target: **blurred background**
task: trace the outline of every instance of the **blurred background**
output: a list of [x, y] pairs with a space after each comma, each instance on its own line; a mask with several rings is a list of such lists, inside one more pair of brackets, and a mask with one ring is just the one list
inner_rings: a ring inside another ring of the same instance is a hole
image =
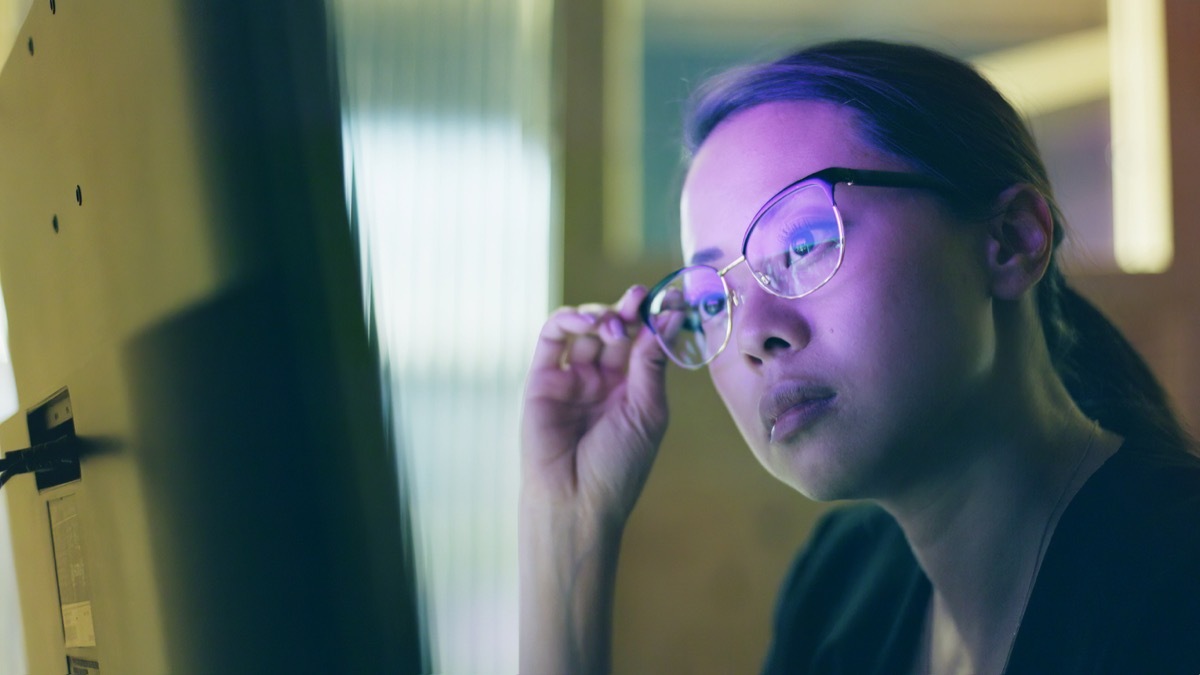
[[[677, 199], [683, 168], [679, 143], [681, 108], [692, 86], [725, 66], [776, 56], [789, 47], [846, 36], [916, 41], [977, 62], [1030, 117], [1072, 229], [1066, 264], [1076, 284], [1103, 307], [1150, 361], [1193, 429], [1200, 429], [1200, 264], [1200, 192], [1193, 189], [1200, 172], [1200, 54], [1190, 44], [1200, 25], [1200, 4], [1190, 0], [1010, 0], [1004, 3], [965, 3], [949, 0], [797, 2], [698, 0], [327, 0], [338, 51], [347, 208], [361, 235], [364, 283], [374, 299], [366, 314], [377, 330], [401, 463], [397, 468], [411, 486], [431, 673], [515, 673], [517, 423], [524, 370], [541, 320], [556, 304], [614, 300], [631, 283], [652, 283], [679, 264]], [[757, 670], [768, 640], [773, 598], [782, 575], [821, 509], [773, 481], [745, 449], [704, 374], [672, 370], [669, 380], [673, 427], [626, 535], [617, 585], [615, 673], [739, 673]], [[19, 673], [21, 643], [4, 514], [0, 511], [0, 673]], [[0, 44], [23, 50], [19, 28], [32, 0], [0, 0]]]

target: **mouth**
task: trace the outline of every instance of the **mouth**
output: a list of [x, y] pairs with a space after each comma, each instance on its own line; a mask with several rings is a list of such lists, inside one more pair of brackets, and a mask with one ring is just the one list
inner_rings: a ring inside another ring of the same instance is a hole
[[831, 410], [837, 394], [827, 387], [801, 383], [781, 385], [771, 390], [760, 402], [760, 414], [770, 442], [775, 443], [785, 441], [815, 424], [823, 415]]

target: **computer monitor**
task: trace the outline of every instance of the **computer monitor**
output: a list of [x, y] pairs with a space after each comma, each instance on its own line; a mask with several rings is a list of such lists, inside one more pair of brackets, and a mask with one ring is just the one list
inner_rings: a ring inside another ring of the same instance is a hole
[[324, 3], [311, 0], [96, 0], [35, 3], [0, 77], [0, 269], [20, 411], [0, 426], [0, 445], [6, 452], [64, 434], [76, 435], [82, 452], [76, 474], [17, 476], [5, 486], [30, 672], [121, 673], [418, 672], [422, 649], [405, 496], [384, 417], [377, 357], [364, 318], [364, 293], [344, 199], [338, 103]]

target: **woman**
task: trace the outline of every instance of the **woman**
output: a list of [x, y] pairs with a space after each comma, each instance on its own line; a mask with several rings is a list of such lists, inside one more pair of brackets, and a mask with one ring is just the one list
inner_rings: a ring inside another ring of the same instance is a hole
[[1063, 222], [1032, 138], [1010, 105], [967, 65], [923, 48], [854, 40], [813, 47], [774, 62], [728, 72], [697, 93], [687, 125], [690, 162], [681, 200], [682, 249], [689, 266], [649, 291], [634, 286], [612, 307], [560, 308], [541, 333], [528, 381], [522, 430], [522, 673], [606, 672], [614, 577], [622, 529], [639, 495], [668, 422], [663, 379], [669, 359], [688, 367], [705, 366], [745, 440], [766, 470], [810, 499], [866, 499], [870, 504], [834, 510], [817, 528], [781, 591], [766, 673], [995, 673], [1200, 672], [1200, 550], [1193, 532], [1200, 523], [1200, 465], [1153, 376], [1117, 331], [1065, 283], [1054, 260]]

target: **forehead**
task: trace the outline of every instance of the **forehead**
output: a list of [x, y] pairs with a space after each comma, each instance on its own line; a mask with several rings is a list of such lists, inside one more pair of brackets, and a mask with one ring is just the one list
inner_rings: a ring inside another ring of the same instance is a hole
[[681, 201], [681, 234], [685, 260], [701, 249], [720, 248], [726, 259], [733, 258], [740, 246], [742, 236], [758, 209], [779, 190], [798, 179], [828, 167], [899, 169], [902, 165], [864, 142], [853, 110], [830, 103], [805, 101], [768, 103], [738, 113], [718, 125], [695, 154], [685, 181]]

